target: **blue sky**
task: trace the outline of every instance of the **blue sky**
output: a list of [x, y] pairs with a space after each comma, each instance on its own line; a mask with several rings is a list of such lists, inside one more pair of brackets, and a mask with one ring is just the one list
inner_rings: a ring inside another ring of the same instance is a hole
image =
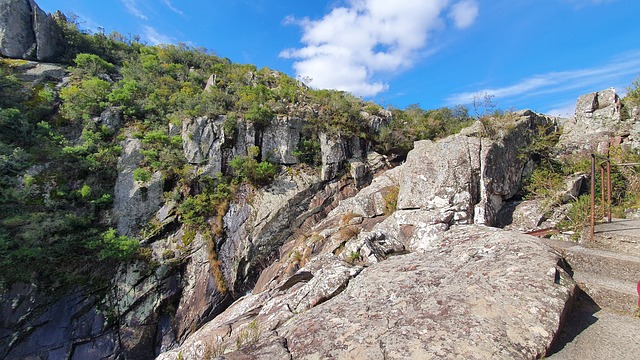
[[487, 92], [495, 95], [494, 102], [501, 108], [530, 108], [538, 112], [566, 115], [572, 114], [576, 99], [580, 94], [614, 87], [621, 93], [640, 73], [640, 0], [337, 0], [329, 1], [303, 0], [106, 0], [35, 0], [46, 12], [58, 10], [78, 15], [83, 27], [94, 31], [99, 27], [124, 34], [136, 34], [149, 44], [182, 42], [207, 49], [236, 63], [253, 63], [259, 68], [266, 66], [293, 76], [309, 77], [312, 87], [346, 90], [381, 104], [402, 108], [415, 103], [426, 109], [468, 103], [474, 94]]

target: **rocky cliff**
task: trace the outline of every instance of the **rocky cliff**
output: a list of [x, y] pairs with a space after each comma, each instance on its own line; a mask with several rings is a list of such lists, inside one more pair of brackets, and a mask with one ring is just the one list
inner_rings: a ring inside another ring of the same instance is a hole
[[577, 100], [575, 115], [563, 123], [564, 131], [557, 146], [565, 152], [590, 152], [607, 153], [609, 147], [622, 145], [627, 148], [636, 149], [640, 146], [638, 120], [640, 112], [637, 106], [623, 103], [614, 88], [582, 95]]
[[0, 5], [0, 54], [7, 57], [45, 61], [56, 60], [64, 51], [64, 41], [62, 31], [51, 14], [45, 14], [33, 0], [1, 0]]
[[[0, 73], [12, 87], [0, 104], [43, 143], [18, 142], [11, 136], [0, 134], [2, 157], [2, 190], [16, 197], [0, 203], [4, 210], [22, 204], [26, 210], [1, 220], [0, 245], [19, 259], [44, 261], [52, 255], [71, 262], [69, 267], [100, 268], [100, 276], [35, 282], [38, 268], [7, 284], [0, 282], [0, 357], [56, 359], [214, 358], [393, 358], [462, 357], [536, 358], [544, 355], [554, 339], [576, 293], [575, 285], [560, 256], [535, 238], [493, 227], [511, 226], [522, 231], [540, 226], [547, 211], [542, 206], [514, 207], [539, 160], [539, 139], [557, 134], [562, 121], [526, 110], [480, 120], [457, 134], [437, 139], [416, 141], [409, 154], [387, 154], [406, 161], [398, 166], [373, 149], [399, 149], [403, 146], [382, 147], [378, 135], [385, 129], [404, 141], [411, 138], [389, 124], [403, 122], [402, 113], [382, 110], [337, 92], [313, 91], [279, 73], [228, 63], [214, 57], [174, 47], [144, 47], [145, 64], [159, 77], [146, 77], [137, 47], [120, 44], [130, 58], [116, 66], [89, 55], [91, 68], [83, 67], [81, 57], [74, 68], [41, 63], [3, 60], [3, 71], [15, 73], [21, 84]], [[616, 95], [607, 91], [580, 97], [575, 118], [565, 121], [559, 149], [565, 153], [617, 142], [635, 148], [637, 111], [625, 108]], [[57, 24], [31, 1], [0, 1], [0, 52], [7, 58], [55, 59], [61, 49]], [[567, 202], [578, 196], [584, 176], [577, 174], [566, 192]], [[11, 245], [20, 241], [20, 230], [39, 241], [27, 248]], [[14, 110], [9, 94], [35, 93]], [[92, 101], [82, 102], [74, 95], [100, 89]], [[512, 220], [524, 217], [532, 224], [512, 224]], [[48, 99], [43, 109], [26, 109]], [[64, 232], [83, 231], [76, 239]], [[59, 239], [73, 240], [56, 249]], [[191, 66], [174, 60], [182, 55]], [[24, 129], [7, 127], [17, 135]]]

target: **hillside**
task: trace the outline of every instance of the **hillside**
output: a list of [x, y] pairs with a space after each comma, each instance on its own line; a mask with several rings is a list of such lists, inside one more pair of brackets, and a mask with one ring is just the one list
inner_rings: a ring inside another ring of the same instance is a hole
[[[624, 100], [609, 90], [582, 96], [573, 119], [555, 118], [532, 112], [473, 109], [475, 118], [465, 106], [431, 110], [386, 108], [339, 91], [316, 90], [278, 71], [230, 62], [209, 52], [184, 45], [149, 46], [116, 33], [88, 35], [61, 14], [45, 14], [32, 2], [6, 1], [0, 9], [0, 28], [29, 29], [27, 39], [5, 30], [0, 40], [0, 320], [0, 358], [210, 358], [227, 353], [229, 357], [282, 358], [326, 357], [393, 358], [440, 356], [531, 358], [542, 357], [554, 341], [578, 291], [559, 254], [542, 242], [519, 233], [547, 227], [561, 228], [564, 238], [579, 238], [586, 219], [584, 182], [590, 151], [606, 154], [616, 162], [637, 163], [640, 128], [635, 86]], [[635, 214], [639, 200], [637, 168], [633, 166], [613, 169], [614, 212], [619, 216]]]

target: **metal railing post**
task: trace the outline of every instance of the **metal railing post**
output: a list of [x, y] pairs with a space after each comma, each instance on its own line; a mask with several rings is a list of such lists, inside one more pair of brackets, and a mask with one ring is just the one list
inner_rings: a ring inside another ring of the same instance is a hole
[[607, 183], [608, 199], [607, 204], [608, 202], [608, 214], [607, 219], [610, 224], [612, 220], [611, 217], [611, 213], [612, 201], [611, 196], [612, 198], [611, 181], [611, 164], [609, 159], [607, 159]]
[[605, 171], [604, 164], [600, 164], [601, 174], [601, 198], [602, 218], [600, 219], [604, 219], [606, 217], [606, 213], [605, 192]]
[[595, 167], [596, 159], [595, 154], [591, 154], [591, 180], [590, 209], [591, 213], [590, 224], [590, 240], [593, 241], [594, 239], [595, 215]]

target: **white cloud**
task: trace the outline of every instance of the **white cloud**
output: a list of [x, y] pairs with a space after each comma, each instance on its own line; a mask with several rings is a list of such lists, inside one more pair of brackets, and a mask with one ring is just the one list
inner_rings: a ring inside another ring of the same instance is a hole
[[[297, 49], [288, 49], [281, 52], [280, 57], [295, 59], [293, 67], [298, 76], [312, 78], [311, 85], [317, 88], [328, 88], [348, 91], [361, 96], [373, 96], [388, 88], [387, 84], [375, 78], [379, 75], [391, 73], [409, 68], [416, 59], [416, 55], [427, 46], [432, 32], [445, 27], [443, 15], [449, 6], [450, 0], [434, 0], [417, 2], [413, 0], [347, 0], [347, 5], [335, 8], [319, 20], [284, 18], [283, 23], [300, 25], [303, 30], [302, 42], [304, 47]], [[469, 26], [477, 15], [472, 14], [472, 4], [459, 10], [461, 19], [455, 24]], [[475, 1], [463, 0], [462, 3], [475, 3]]]
[[143, 28], [143, 38], [150, 42], [153, 45], [164, 44], [168, 44], [175, 43], [174, 39], [170, 37], [160, 33], [154, 28], [150, 26], [146, 25]]
[[449, 16], [454, 22], [456, 27], [460, 29], [466, 28], [472, 25], [479, 14], [479, 6], [476, 0], [463, 0], [453, 5], [450, 11]]
[[162, 0], [163, 3], [172, 11], [182, 16], [184, 16], [184, 13], [180, 10], [175, 7], [170, 0]]
[[145, 20], [149, 20], [139, 8], [137, 2], [137, 0], [121, 0], [121, 1], [129, 12], [133, 15], [139, 18]]
[[519, 96], [525, 96], [529, 97], [538, 95], [558, 93], [579, 89], [584, 89], [588, 91], [595, 91], [614, 86], [624, 78], [640, 73], [640, 50], [620, 55], [601, 67], [538, 74], [522, 80], [514, 84], [501, 87], [478, 89], [474, 91], [460, 93], [451, 95], [445, 100], [448, 105], [471, 103], [474, 96], [479, 93], [493, 94], [498, 99], [513, 98]]

